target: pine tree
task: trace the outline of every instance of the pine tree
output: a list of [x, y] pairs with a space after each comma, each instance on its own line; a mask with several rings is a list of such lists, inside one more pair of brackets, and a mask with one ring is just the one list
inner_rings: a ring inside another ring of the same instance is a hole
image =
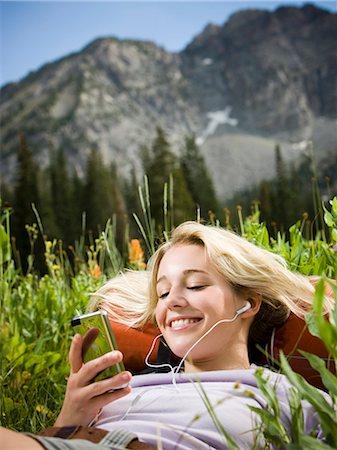
[[72, 224], [73, 224], [73, 228], [70, 233], [69, 240], [72, 243], [79, 239], [82, 232], [82, 215], [85, 210], [84, 197], [84, 184], [85, 180], [81, 179], [75, 169], [70, 178], [70, 194], [72, 209], [72, 215], [73, 219]]
[[113, 215], [113, 201], [111, 177], [110, 171], [105, 167], [100, 153], [93, 149], [88, 156], [83, 193], [83, 203], [86, 216], [87, 229], [92, 231], [97, 236], [97, 230], [103, 230], [107, 220]]
[[276, 194], [275, 199], [276, 219], [278, 227], [282, 228], [287, 229], [290, 223], [288, 218], [289, 214], [288, 211], [291, 206], [289, 200], [289, 180], [286, 165], [283, 159], [280, 146], [276, 144], [275, 151], [276, 177]]
[[[151, 147], [151, 151], [147, 150], [143, 150], [143, 164], [145, 172], [148, 176], [151, 199], [151, 207], [153, 217], [158, 225], [162, 225], [164, 221], [163, 216], [163, 209], [164, 187], [165, 183], [169, 184], [171, 175], [173, 178], [174, 200], [174, 223], [179, 223], [189, 218], [190, 220], [194, 215], [194, 204], [190, 193], [187, 186], [185, 178], [178, 159], [173, 153], [169, 143], [163, 130], [158, 127], [156, 136]], [[146, 160], [144, 160], [144, 155], [146, 155]]]
[[140, 205], [138, 191], [138, 187], [140, 183], [137, 179], [136, 172], [134, 167], [132, 167], [129, 178], [124, 180], [122, 189], [123, 193], [123, 196], [125, 200], [127, 210], [131, 216], [134, 212], [139, 215], [140, 211]]
[[12, 226], [13, 231], [13, 235], [16, 240], [16, 246], [20, 253], [20, 257], [23, 270], [27, 269], [27, 258], [30, 253], [30, 245], [26, 229], [26, 225], [31, 225], [37, 221], [31, 204], [36, 204], [38, 210], [40, 206], [40, 198], [38, 190], [38, 185], [37, 181], [39, 172], [38, 167], [33, 160], [32, 154], [28, 146], [24, 135], [20, 132], [19, 139], [19, 143], [17, 165], [17, 173], [14, 192], [14, 210]]
[[198, 147], [195, 141], [195, 136], [185, 138], [185, 147], [181, 159], [181, 164], [185, 178], [186, 178], [188, 188], [191, 193], [194, 203], [199, 206], [202, 217], [207, 218], [210, 210], [217, 215], [219, 209], [215, 191], [212, 180], [206, 166], [205, 160]]
[[62, 151], [52, 153], [50, 168], [51, 194], [56, 224], [58, 231], [58, 237], [69, 243], [69, 236], [73, 228], [73, 218], [71, 200], [71, 185], [67, 167], [67, 163], [64, 152]]
[[101, 154], [94, 149], [88, 156], [86, 173], [84, 182], [83, 193], [83, 208], [86, 213], [86, 219], [87, 229], [92, 231], [95, 236], [104, 229], [108, 219], [110, 219], [115, 215], [117, 223], [116, 235], [119, 248], [122, 249], [124, 238], [125, 228], [127, 216], [124, 197], [115, 165], [107, 166], [104, 165]]
[[13, 204], [13, 196], [14, 194], [10, 187], [8, 183], [7, 183], [2, 180], [0, 180], [0, 197], [1, 201], [0, 206], [0, 211], [4, 208], [10, 208]]
[[260, 209], [261, 215], [261, 220], [266, 224], [269, 229], [271, 229], [273, 220], [273, 215], [272, 206], [273, 200], [272, 183], [264, 180], [260, 183], [259, 190]]
[[49, 238], [47, 239], [60, 238], [61, 236], [60, 231], [56, 223], [54, 201], [53, 203], [51, 188], [50, 171], [49, 167], [47, 171], [41, 171], [37, 174], [37, 178], [38, 190], [40, 199], [40, 203], [38, 211], [41, 221], [43, 225], [43, 230], [44, 234]]
[[163, 130], [158, 127], [157, 130], [157, 134], [152, 144], [151, 149], [144, 147], [142, 149], [142, 155], [144, 172], [148, 176], [151, 201], [151, 207], [152, 215], [158, 225], [163, 223], [163, 200], [164, 184], [169, 182], [169, 178], [174, 169], [175, 159]]
[[196, 214], [196, 206], [193, 201], [192, 196], [188, 188], [184, 174], [182, 170], [178, 161], [177, 160], [176, 166], [173, 171], [172, 175], [173, 181], [173, 190], [174, 194], [173, 196], [174, 202], [172, 206], [173, 210], [173, 224], [177, 225], [187, 220], [191, 220], [195, 218]]
[[31, 223], [35, 221], [35, 216], [31, 206], [32, 203], [39, 204], [39, 198], [37, 180], [37, 175], [38, 168], [33, 160], [31, 151], [29, 149], [24, 135], [21, 133], [19, 136], [19, 147], [17, 163], [17, 174], [15, 186], [15, 214], [21, 224]]
[[119, 249], [123, 249], [125, 234], [125, 229], [127, 221], [127, 213], [125, 201], [118, 174], [116, 166], [113, 163], [110, 168], [111, 178], [111, 190], [113, 202], [113, 213], [116, 217], [116, 239], [117, 245]]

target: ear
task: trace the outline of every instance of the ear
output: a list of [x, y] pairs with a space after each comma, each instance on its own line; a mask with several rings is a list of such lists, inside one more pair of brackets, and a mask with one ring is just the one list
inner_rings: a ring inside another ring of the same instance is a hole
[[240, 316], [243, 318], [248, 318], [253, 317], [259, 312], [262, 302], [262, 298], [261, 294], [254, 293], [256, 294], [250, 294], [247, 298], [246, 300], [250, 303], [251, 307]]

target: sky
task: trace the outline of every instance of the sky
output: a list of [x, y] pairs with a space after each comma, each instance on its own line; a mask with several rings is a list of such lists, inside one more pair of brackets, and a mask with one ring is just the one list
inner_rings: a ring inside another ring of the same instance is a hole
[[[4, 1], [0, 0], [0, 85], [2, 86], [8, 82], [20, 80], [30, 72], [36, 70], [46, 63], [80, 50], [90, 42], [99, 37], [115, 36], [121, 39], [128, 38], [143, 40], [150, 40], [170, 51], [181, 51], [209, 22], [222, 25], [233, 12], [243, 9], [255, 8], [273, 10], [279, 6], [291, 5], [302, 6], [305, 2], [297, 0], [281, 1], [228, 1], [224, 0], [212, 1], [205, 0], [165, 1], [91, 1]], [[311, 1], [314, 5], [336, 12], [336, 0]]]

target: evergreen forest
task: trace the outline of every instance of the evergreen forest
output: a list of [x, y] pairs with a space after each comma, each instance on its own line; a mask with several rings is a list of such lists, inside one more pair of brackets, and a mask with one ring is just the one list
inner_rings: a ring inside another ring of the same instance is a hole
[[17, 267], [27, 272], [33, 264], [28, 258], [34, 253], [34, 267], [42, 274], [46, 272], [43, 238], [57, 239], [72, 264], [76, 263], [77, 247], [81, 238], [83, 243], [89, 247], [106, 227], [107, 221], [111, 223], [119, 253], [127, 256], [129, 238], [141, 238], [137, 219], [144, 208], [146, 192], [151, 199], [150, 212], [155, 231], [159, 235], [162, 231], [186, 220], [202, 219], [239, 229], [241, 218], [259, 210], [260, 221], [265, 223], [271, 236], [276, 236], [278, 231], [286, 232], [292, 224], [301, 221], [304, 235], [309, 238], [319, 230], [326, 232], [323, 219], [322, 202], [336, 196], [337, 178], [337, 153], [317, 170], [313, 154], [303, 158], [298, 165], [285, 163], [280, 146], [275, 147], [275, 171], [277, 175], [273, 180], [265, 180], [248, 190], [236, 193], [232, 198], [218, 199], [215, 188], [217, 180], [212, 179], [203, 156], [196, 144], [194, 136], [187, 136], [181, 144], [182, 150], [180, 158], [172, 150], [169, 138], [163, 129], [157, 127], [157, 133], [151, 145], [140, 149], [144, 176], [139, 176], [134, 168], [127, 179], [121, 177], [115, 164], [105, 165], [98, 149], [92, 149], [87, 158], [84, 175], [80, 177], [70, 166], [64, 151], [52, 152], [48, 168], [42, 170], [33, 157], [33, 150], [23, 134], [19, 135], [15, 178], [11, 186], [1, 183], [1, 208], [10, 211], [13, 253]]

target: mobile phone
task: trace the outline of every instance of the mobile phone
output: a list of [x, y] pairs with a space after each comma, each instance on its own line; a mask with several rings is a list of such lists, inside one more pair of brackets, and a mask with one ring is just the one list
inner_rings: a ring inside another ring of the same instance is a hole
[[[108, 314], [104, 311], [99, 310], [94, 312], [74, 317], [71, 321], [71, 325], [77, 333], [81, 334], [83, 338], [82, 355], [83, 362], [87, 362], [113, 350], [117, 350], [118, 349], [114, 335], [109, 321]], [[119, 362], [97, 374], [92, 381], [97, 381], [114, 376], [125, 370], [123, 362]]]

